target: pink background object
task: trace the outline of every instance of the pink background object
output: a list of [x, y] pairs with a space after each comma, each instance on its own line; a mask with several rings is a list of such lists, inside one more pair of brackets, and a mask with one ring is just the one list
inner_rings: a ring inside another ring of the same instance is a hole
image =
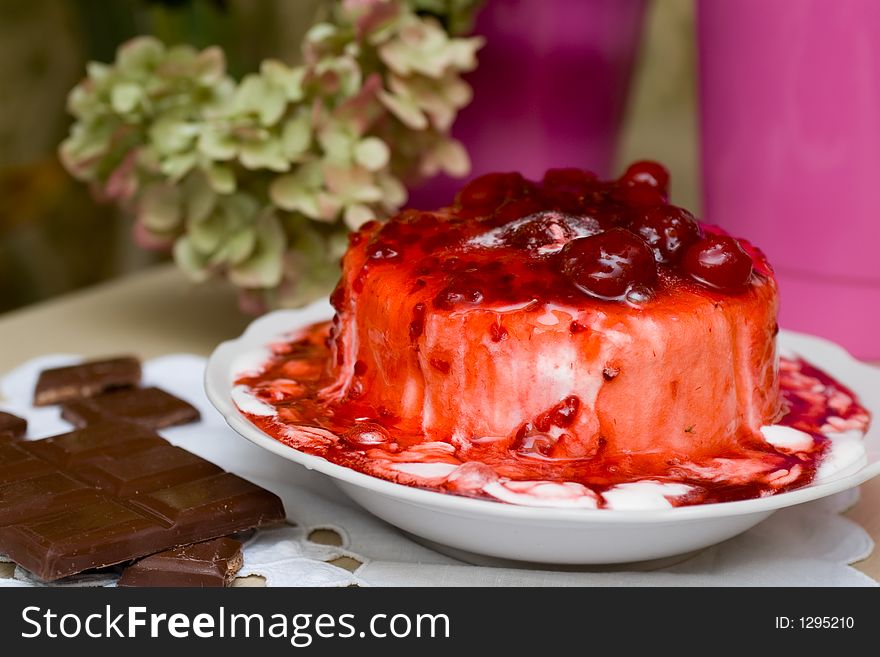
[[[466, 145], [472, 160], [472, 177], [488, 172], [518, 170], [528, 177], [540, 177], [548, 167], [579, 166], [608, 176], [623, 112], [634, 57], [638, 49], [645, 0], [488, 0], [479, 14], [475, 32], [487, 37], [487, 44], [478, 52], [479, 68], [467, 78], [475, 90], [473, 102], [461, 112], [452, 133]], [[463, 181], [438, 176], [413, 191], [409, 204], [418, 208], [448, 204]]]
[[861, 358], [880, 359], [880, 89], [880, 3], [875, 0], [702, 0], [698, 7], [704, 217], [763, 248], [776, 269], [781, 291], [781, 326], [834, 339]]

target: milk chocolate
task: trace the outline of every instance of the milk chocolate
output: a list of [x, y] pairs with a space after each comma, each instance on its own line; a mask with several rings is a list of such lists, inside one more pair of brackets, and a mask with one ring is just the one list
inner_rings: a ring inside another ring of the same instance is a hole
[[44, 440], [0, 442], [0, 551], [38, 577], [50, 581], [91, 569], [122, 563], [189, 543], [205, 541], [267, 524], [281, 522], [285, 516], [282, 503], [276, 495], [173, 445], [141, 426], [118, 421], [109, 426], [96, 425]]
[[148, 587], [223, 587], [229, 584], [243, 565], [243, 558], [240, 541], [227, 537], [181, 547], [152, 555], [138, 561], [124, 570], [117, 586]]
[[22, 437], [25, 433], [27, 429], [27, 420], [6, 412], [0, 411], [0, 441], [5, 437], [15, 439]]
[[151, 387], [121, 390], [102, 394], [94, 397], [68, 402], [62, 406], [62, 417], [78, 428], [110, 420], [124, 420], [142, 425], [152, 430], [197, 421], [200, 417], [199, 411], [192, 405], [158, 388]]
[[129, 356], [90, 361], [76, 365], [45, 370], [40, 375], [34, 392], [34, 405], [39, 406], [50, 405], [93, 396], [115, 389], [137, 386], [141, 379], [141, 367], [139, 359]]

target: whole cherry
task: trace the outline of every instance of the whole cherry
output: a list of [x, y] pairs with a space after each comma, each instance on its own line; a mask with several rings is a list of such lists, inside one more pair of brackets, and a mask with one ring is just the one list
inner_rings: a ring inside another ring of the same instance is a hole
[[752, 259], [743, 249], [737, 240], [728, 235], [710, 234], [689, 247], [682, 258], [681, 265], [685, 272], [702, 284], [726, 293], [738, 293], [744, 291], [750, 282], [753, 269]]
[[542, 181], [543, 185], [547, 188], [554, 189], [569, 189], [580, 190], [594, 185], [597, 181], [597, 176], [593, 172], [571, 167], [565, 168], [548, 169], [545, 174]]
[[664, 196], [668, 194], [669, 174], [665, 167], [656, 162], [647, 160], [633, 162], [626, 170], [620, 178], [619, 182], [622, 186], [633, 187], [640, 186], [653, 188], [660, 192]]
[[530, 196], [522, 196], [524, 197], [512, 198], [499, 206], [492, 217], [488, 219], [489, 223], [494, 226], [502, 226], [516, 220], [536, 213], [545, 210], [544, 204], [537, 198]]
[[526, 181], [520, 173], [491, 173], [478, 177], [471, 181], [461, 189], [456, 198], [457, 203], [463, 208], [471, 210], [492, 211], [506, 200], [520, 195], [526, 187]]
[[624, 298], [629, 289], [635, 285], [650, 287], [656, 279], [657, 273], [653, 251], [642, 238], [627, 229], [614, 228], [600, 234], [570, 241], [560, 253], [562, 271], [578, 289], [590, 295], [609, 300]]
[[638, 184], [636, 185], [618, 185], [612, 192], [612, 198], [629, 206], [636, 206], [647, 207], [665, 204], [667, 200], [666, 196], [659, 188]]
[[640, 235], [654, 251], [655, 258], [659, 263], [670, 264], [677, 262], [689, 246], [700, 239], [700, 228], [693, 215], [682, 208], [671, 205], [653, 206], [640, 212], [633, 219], [629, 229]]

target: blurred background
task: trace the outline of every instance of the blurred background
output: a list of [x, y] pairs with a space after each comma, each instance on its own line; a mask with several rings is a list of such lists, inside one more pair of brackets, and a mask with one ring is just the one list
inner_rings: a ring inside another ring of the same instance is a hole
[[[533, 177], [552, 166], [583, 166], [605, 176], [618, 174], [633, 159], [657, 159], [671, 171], [671, 201], [761, 246], [773, 262], [782, 291], [782, 326], [831, 338], [862, 358], [880, 359], [875, 333], [880, 321], [880, 262], [874, 253], [880, 236], [880, 185], [875, 184], [880, 163], [880, 2], [871, 0], [521, 0], [487, 0], [477, 17], [475, 31], [487, 38], [476, 71], [466, 76], [476, 94], [451, 131], [468, 147], [475, 174], [516, 168]], [[167, 257], [137, 249], [131, 238], [131, 222], [112, 205], [95, 204], [85, 185], [73, 180], [58, 163], [57, 146], [71, 125], [64, 102], [70, 88], [83, 77], [87, 60], [112, 61], [117, 45], [136, 34], [154, 34], [167, 43], [218, 44], [226, 51], [231, 75], [239, 78], [269, 56], [295, 65], [305, 31], [332, 8], [333, 0], [28, 0], [0, 0], [0, 183], [0, 313], [149, 266]], [[460, 182], [439, 177], [411, 190], [411, 204], [431, 208], [449, 201]], [[471, 0], [407, 0], [417, 7], [452, 7]]]
[[[186, 42], [201, 47], [219, 43], [227, 53], [231, 73], [237, 77], [258, 67], [260, 60], [269, 56], [296, 63], [302, 36], [326, 7], [326, 0], [72, 0], [61, 2], [54, 0], [0, 0], [0, 89], [4, 89], [4, 101], [0, 106], [0, 313], [135, 270], [164, 258], [136, 247], [130, 238], [131, 225], [114, 206], [95, 203], [85, 185], [72, 179], [59, 164], [56, 152], [72, 121], [65, 111], [66, 94], [83, 76], [87, 60], [112, 61], [118, 44], [136, 34], [155, 34], [168, 43]], [[691, 0], [661, 0], [648, 6], [644, 38], [636, 62], [634, 87], [629, 99], [615, 170], [629, 160], [650, 156], [665, 162], [672, 172], [675, 202], [697, 208], [694, 75], [693, 4]]]

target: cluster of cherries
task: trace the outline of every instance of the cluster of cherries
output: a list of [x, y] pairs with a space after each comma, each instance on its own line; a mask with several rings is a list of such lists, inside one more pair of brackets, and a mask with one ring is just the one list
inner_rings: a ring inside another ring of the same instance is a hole
[[[367, 248], [368, 262], [411, 259], [410, 250], [418, 249], [414, 273], [419, 278], [442, 273], [448, 283], [434, 301], [437, 307], [483, 302], [488, 284], [504, 294], [527, 282], [535, 298], [562, 277], [576, 290], [599, 299], [638, 302], [650, 299], [663, 282], [689, 280], [721, 293], [736, 294], [747, 290], [753, 275], [753, 259], [736, 239], [720, 232], [705, 230], [689, 211], [667, 203], [669, 173], [658, 163], [643, 161], [632, 164], [617, 181], [599, 181], [594, 174], [576, 169], [550, 169], [538, 185], [515, 173], [488, 174], [472, 181], [461, 190], [450, 215], [406, 211], [375, 232]], [[504, 252], [520, 255], [506, 258]]]

